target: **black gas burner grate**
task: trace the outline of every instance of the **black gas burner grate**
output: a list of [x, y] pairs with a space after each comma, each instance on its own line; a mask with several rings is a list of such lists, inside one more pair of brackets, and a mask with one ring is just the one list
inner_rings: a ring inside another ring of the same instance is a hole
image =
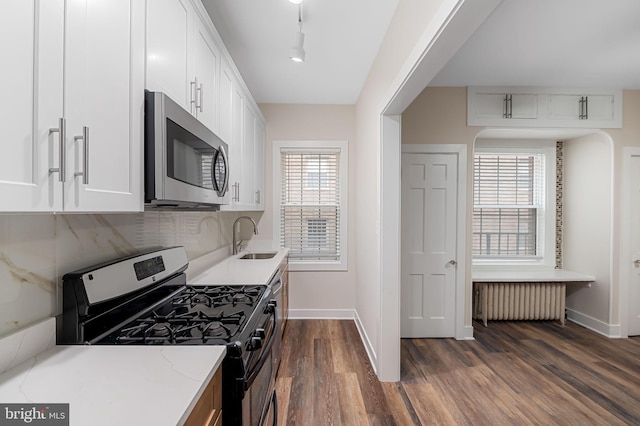
[[246, 320], [245, 313], [241, 310], [229, 313], [221, 312], [215, 315], [208, 315], [201, 311], [186, 312], [178, 314], [175, 309], [167, 314], [163, 315], [154, 311], [149, 316], [136, 319], [133, 325], [123, 328], [116, 339], [118, 343], [170, 344], [190, 343], [194, 344], [201, 343], [207, 343], [214, 338], [227, 342], [240, 331]]
[[213, 308], [228, 305], [234, 306], [242, 304], [252, 307], [256, 305], [263, 291], [262, 286], [209, 286], [203, 287], [191, 286], [187, 286], [184, 292], [174, 298], [172, 302], [174, 306], [185, 306], [194, 307], [198, 305], [202, 305]]

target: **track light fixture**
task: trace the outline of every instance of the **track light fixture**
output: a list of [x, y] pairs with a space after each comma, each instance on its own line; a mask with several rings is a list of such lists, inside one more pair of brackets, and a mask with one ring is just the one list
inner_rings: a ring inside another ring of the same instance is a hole
[[302, 15], [302, 9], [300, 4], [303, 0], [289, 0], [293, 3], [298, 3], [298, 23], [299, 29], [296, 35], [296, 43], [291, 49], [290, 55], [290, 59], [295, 62], [304, 62], [305, 58], [304, 41], [305, 36], [302, 30], [303, 26]]

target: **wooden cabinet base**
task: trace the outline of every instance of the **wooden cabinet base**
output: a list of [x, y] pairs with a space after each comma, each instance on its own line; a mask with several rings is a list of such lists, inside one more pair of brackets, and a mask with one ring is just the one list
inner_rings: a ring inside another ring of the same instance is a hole
[[200, 426], [204, 425], [211, 426], [221, 424], [221, 393], [221, 368], [219, 368], [212, 379], [207, 386], [204, 392], [194, 407], [190, 415], [185, 423], [185, 426]]

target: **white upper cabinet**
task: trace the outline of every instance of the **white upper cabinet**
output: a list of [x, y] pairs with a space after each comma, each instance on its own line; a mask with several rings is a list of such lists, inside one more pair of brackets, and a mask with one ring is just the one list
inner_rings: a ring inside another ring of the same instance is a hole
[[218, 121], [220, 50], [214, 42], [205, 23], [198, 14], [192, 0], [155, 0], [147, 2], [147, 65], [146, 88], [151, 91], [163, 92], [196, 117], [214, 133], [218, 133]]
[[64, 205], [64, 211], [142, 211], [142, 145], [143, 137], [142, 116], [144, 101], [144, 4], [138, 0], [67, 1], [67, 17], [64, 84], [66, 127], [66, 175]]
[[0, 103], [0, 115], [4, 136], [3, 141], [0, 145], [0, 211], [53, 211], [62, 209], [62, 187], [60, 169], [61, 138], [59, 132], [50, 133], [49, 128], [58, 128], [63, 117], [63, 64], [64, 2], [60, 0], [42, 2], [34, 0], [12, 0], [3, 4], [6, 13], [0, 14], [0, 26], [4, 35], [0, 38], [0, 53], [4, 59], [11, 58], [11, 66], [3, 66], [0, 87], [4, 102]]
[[538, 118], [538, 100], [536, 95], [512, 93], [486, 93], [480, 92], [476, 94], [474, 114], [477, 118], [490, 120], [501, 119], [534, 119]]
[[191, 105], [192, 113], [206, 126], [216, 134], [219, 132], [218, 126], [219, 80], [219, 73], [220, 55], [218, 50], [205, 27], [200, 20], [196, 19], [194, 25], [195, 29], [195, 33], [192, 45], [192, 57], [193, 63], [191, 75], [190, 88], [193, 88], [193, 101]]
[[264, 161], [265, 139], [265, 128], [261, 121], [256, 120], [254, 147], [254, 166], [255, 170], [254, 181], [255, 205], [257, 210], [264, 210], [264, 184], [265, 180], [264, 171]]
[[12, 57], [12, 66], [2, 68], [1, 91], [13, 100], [0, 107], [7, 138], [0, 146], [0, 189], [3, 193], [0, 212], [65, 211], [140, 211], [142, 207], [142, 129], [144, 62], [144, 4], [131, 0], [75, 1], [66, 3], [62, 0], [40, 1], [14, 0], [5, 8], [11, 12], [1, 15], [0, 22], [7, 36], [0, 38], [0, 51], [4, 57]]
[[185, 109], [191, 111], [191, 103], [193, 96], [193, 88], [188, 84], [191, 78], [189, 64], [188, 46], [192, 37], [192, 21], [194, 13], [190, 0], [153, 0], [147, 2], [147, 34], [146, 49], [147, 61], [146, 88], [151, 91], [163, 92]]
[[[229, 147], [229, 179], [230, 204], [221, 209], [238, 211], [263, 209], [264, 165], [264, 122], [259, 110], [209, 18], [200, 0], [153, 0], [147, 2], [147, 65], [146, 86], [147, 90], [164, 92], [197, 118], [224, 141]], [[259, 138], [260, 146], [255, 145]]]
[[544, 88], [528, 87], [469, 87], [467, 91], [468, 99], [467, 125], [473, 126], [536, 127], [615, 128], [622, 128], [622, 90]]
[[237, 88], [234, 82], [234, 76], [229, 66], [226, 61], [222, 61], [220, 71], [219, 108], [219, 129], [218, 136], [224, 141], [229, 144], [231, 144], [233, 129], [233, 120], [232, 113], [234, 92]]

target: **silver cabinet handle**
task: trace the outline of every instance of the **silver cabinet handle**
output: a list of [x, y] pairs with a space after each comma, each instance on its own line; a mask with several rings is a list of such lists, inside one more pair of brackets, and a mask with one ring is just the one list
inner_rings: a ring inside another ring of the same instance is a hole
[[260, 204], [261, 194], [260, 190], [257, 190], [256, 193], [256, 204]]
[[59, 182], [65, 182], [65, 151], [66, 129], [66, 118], [59, 118], [59, 128], [49, 128], [49, 134], [55, 133], [59, 133], [59, 168], [50, 168], [48, 173], [59, 172]]
[[75, 136], [73, 141], [83, 140], [83, 172], [75, 172], [73, 176], [83, 176], [83, 184], [89, 184], [89, 174], [88, 170], [89, 158], [89, 129], [87, 126], [83, 126], [83, 132], [82, 136]]
[[189, 83], [190, 85], [190, 110], [192, 114], [197, 114], [197, 107], [198, 109], [197, 102], [197, 76], [194, 80]]
[[203, 112], [203, 85], [201, 82], [199, 86], [196, 90], [197, 93], [199, 93], [199, 106], [197, 101], [196, 103], [196, 109], [197, 109], [201, 112]]

